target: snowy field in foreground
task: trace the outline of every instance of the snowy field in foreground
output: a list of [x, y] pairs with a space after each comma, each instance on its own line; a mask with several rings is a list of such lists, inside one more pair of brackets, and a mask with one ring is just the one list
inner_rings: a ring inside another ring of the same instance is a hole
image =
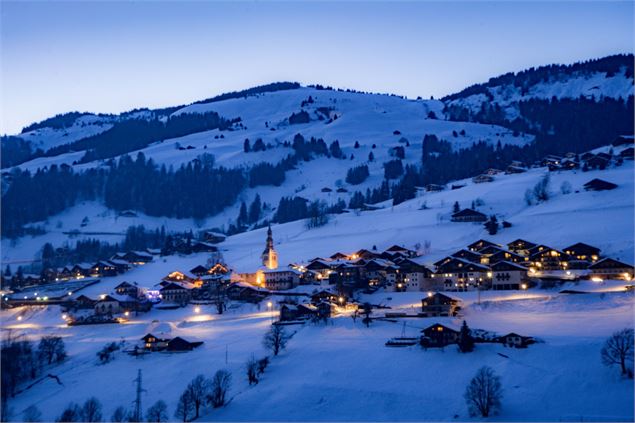
[[[63, 387], [49, 379], [15, 398], [11, 403], [17, 416], [29, 405], [37, 404], [46, 420], [54, 420], [69, 401], [82, 402], [93, 394], [103, 402], [105, 419], [120, 405], [129, 407], [134, 397], [134, 380], [137, 368], [143, 371], [145, 408], [158, 399], [166, 400], [172, 416], [179, 395], [194, 376], [201, 373], [209, 377], [218, 369], [227, 368], [234, 373], [229, 405], [225, 408], [206, 412], [201, 419], [218, 421], [343, 420], [464, 420], [469, 418], [462, 395], [468, 381], [480, 366], [488, 364], [501, 376], [504, 389], [503, 408], [495, 420], [608, 420], [633, 421], [633, 382], [621, 378], [617, 369], [608, 369], [601, 364], [599, 352], [606, 337], [616, 330], [633, 325], [633, 295], [614, 291], [621, 288], [619, 283], [600, 285], [588, 282], [577, 287], [584, 290], [607, 291], [583, 295], [560, 295], [555, 291], [532, 290], [525, 292], [484, 292], [478, 305], [475, 293], [458, 293], [465, 305], [463, 316], [473, 328], [486, 329], [502, 334], [512, 331], [544, 340], [523, 350], [505, 348], [498, 344], [479, 344], [473, 354], [460, 354], [453, 345], [442, 350], [423, 351], [420, 347], [393, 349], [383, 346], [387, 339], [401, 334], [403, 324], [376, 320], [369, 328], [345, 315], [336, 316], [327, 326], [292, 326], [287, 329], [297, 331], [285, 352], [273, 359], [259, 385], [248, 387], [243, 363], [254, 354], [257, 358], [266, 355], [260, 340], [270, 325], [271, 313], [254, 305], [242, 305], [219, 317], [210, 306], [203, 306], [200, 315], [190, 306], [176, 310], [155, 310], [131, 319], [128, 324], [72, 327], [63, 326], [57, 305], [33, 310], [16, 309], [2, 312], [3, 330], [23, 331], [29, 335], [56, 334], [64, 337], [71, 358], [50, 372], [60, 376]], [[96, 351], [109, 342], [123, 340], [132, 344], [148, 332], [205, 341], [203, 346], [189, 353], [173, 354], [156, 353], [144, 358], [134, 358], [120, 353], [112, 363], [97, 365]], [[397, 308], [419, 307], [423, 293], [379, 293], [363, 298]], [[436, 322], [459, 325], [462, 318], [407, 319], [406, 335], [417, 336], [420, 329]]]

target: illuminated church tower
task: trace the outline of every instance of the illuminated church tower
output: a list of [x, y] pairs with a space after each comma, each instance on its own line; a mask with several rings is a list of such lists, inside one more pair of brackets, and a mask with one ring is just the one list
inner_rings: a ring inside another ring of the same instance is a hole
[[264, 266], [268, 269], [276, 269], [278, 266], [278, 259], [277, 254], [274, 248], [272, 233], [271, 227], [269, 225], [267, 233], [266, 247], [261, 256], [262, 262]]

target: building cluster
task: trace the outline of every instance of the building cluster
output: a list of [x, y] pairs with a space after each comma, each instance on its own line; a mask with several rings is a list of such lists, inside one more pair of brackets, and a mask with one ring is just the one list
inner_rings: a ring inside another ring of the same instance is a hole
[[212, 300], [217, 296], [224, 294], [229, 286], [231, 274], [231, 270], [224, 264], [219, 262], [208, 266], [198, 265], [187, 272], [181, 271], [174, 271], [165, 276], [160, 282], [155, 285], [156, 290], [151, 292], [162, 304], [183, 306], [193, 300]]
[[[449, 345], [458, 344], [460, 337], [460, 330], [442, 324], [436, 323], [422, 330], [422, 334], [420, 340], [420, 344], [425, 348], [442, 348]], [[480, 342], [499, 343], [511, 348], [525, 348], [537, 341], [531, 336], [523, 336], [512, 332], [502, 336], [496, 336], [490, 339], [473, 338], [476, 343]]]

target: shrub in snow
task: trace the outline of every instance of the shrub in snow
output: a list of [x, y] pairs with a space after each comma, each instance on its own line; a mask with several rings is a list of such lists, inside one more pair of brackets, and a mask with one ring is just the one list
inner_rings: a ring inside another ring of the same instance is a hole
[[226, 402], [226, 395], [231, 385], [231, 373], [226, 370], [218, 370], [212, 379], [211, 384], [211, 388], [210, 393], [208, 396], [208, 400], [213, 407], [216, 408], [223, 406]]
[[90, 397], [92, 398], [87, 399], [83, 405], [81, 410], [82, 422], [102, 422], [102, 406], [99, 400], [94, 397]]
[[124, 407], [120, 406], [115, 409], [115, 410], [112, 415], [110, 421], [114, 423], [120, 423], [126, 421], [127, 417], [127, 413]]
[[259, 382], [258, 375], [258, 363], [253, 357], [247, 361], [246, 365], [246, 369], [248, 381], [249, 385], [256, 384]]
[[601, 357], [603, 364], [608, 366], [619, 365], [621, 370], [622, 375], [626, 375], [630, 378], [633, 378], [634, 346], [634, 330], [631, 328], [627, 328], [616, 332], [606, 341], [601, 351]]
[[487, 417], [491, 414], [499, 409], [502, 396], [502, 389], [500, 379], [489, 366], [483, 366], [477, 372], [468, 385], [464, 396], [471, 416], [478, 416]]
[[108, 344], [101, 350], [97, 352], [97, 355], [101, 363], [107, 363], [114, 359], [114, 352], [120, 349], [119, 345], [118, 345], [114, 342], [112, 342]]
[[82, 410], [77, 404], [73, 403], [69, 403], [66, 408], [62, 411], [61, 415], [56, 419], [56, 422], [79, 422], [83, 421], [82, 416]]
[[563, 195], [570, 194], [572, 191], [572, 187], [569, 181], [563, 181], [561, 185], [560, 190]]
[[550, 197], [549, 193], [550, 177], [549, 172], [543, 176], [543, 178], [533, 187], [533, 194], [536, 201], [541, 202], [547, 201]]
[[263, 343], [264, 347], [272, 351], [275, 357], [277, 356], [281, 350], [285, 349], [287, 343], [290, 338], [290, 335], [288, 335], [282, 326], [276, 325], [272, 325], [270, 331], [266, 333], [263, 339]]
[[158, 401], [154, 403], [151, 407], [149, 407], [146, 413], [146, 420], [149, 422], [154, 422], [159, 423], [166, 422], [168, 419], [167, 407], [166, 403], [162, 400], [158, 400]]
[[189, 396], [194, 406], [194, 419], [199, 418], [200, 409], [209, 393], [210, 388], [210, 384], [209, 380], [202, 375], [198, 375], [187, 385], [186, 391], [189, 392]]
[[46, 364], [51, 364], [54, 362], [59, 362], [63, 361], [66, 357], [66, 353], [64, 343], [61, 337], [57, 336], [43, 336], [40, 341], [38, 348], [38, 355], [41, 361]]
[[267, 357], [261, 358], [263, 359], [258, 360], [258, 374], [263, 374], [265, 370], [269, 363], [269, 358]]
[[177, 407], [175, 411], [175, 417], [185, 422], [190, 420], [194, 417], [195, 409], [194, 402], [188, 389], [186, 389], [181, 395], [177, 404]]

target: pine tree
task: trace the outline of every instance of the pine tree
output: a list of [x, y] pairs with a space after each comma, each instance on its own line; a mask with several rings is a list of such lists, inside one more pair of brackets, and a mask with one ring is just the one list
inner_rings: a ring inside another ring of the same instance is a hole
[[251, 151], [250, 142], [248, 138], [247, 137], [244, 141], [244, 143], [243, 148], [245, 153], [249, 152]]
[[238, 226], [243, 226], [247, 224], [248, 223], [248, 219], [247, 208], [245, 203], [244, 200], [241, 204], [239, 214], [237, 221]]
[[258, 221], [260, 217], [261, 213], [261, 207], [262, 209], [261, 200], [259, 194], [257, 194], [254, 200], [251, 204], [249, 208], [249, 223], [254, 223]]
[[474, 347], [474, 341], [472, 335], [471, 337], [471, 332], [465, 320], [464, 320], [460, 330], [458, 339], [457, 343], [460, 351], [465, 353], [473, 351]]
[[372, 151], [369, 153], [368, 160], [369, 162], [373, 162], [374, 160], [374, 155]]
[[460, 210], [460, 206], [458, 202], [459, 201], [456, 201], [453, 206], [453, 213], [458, 213]]

